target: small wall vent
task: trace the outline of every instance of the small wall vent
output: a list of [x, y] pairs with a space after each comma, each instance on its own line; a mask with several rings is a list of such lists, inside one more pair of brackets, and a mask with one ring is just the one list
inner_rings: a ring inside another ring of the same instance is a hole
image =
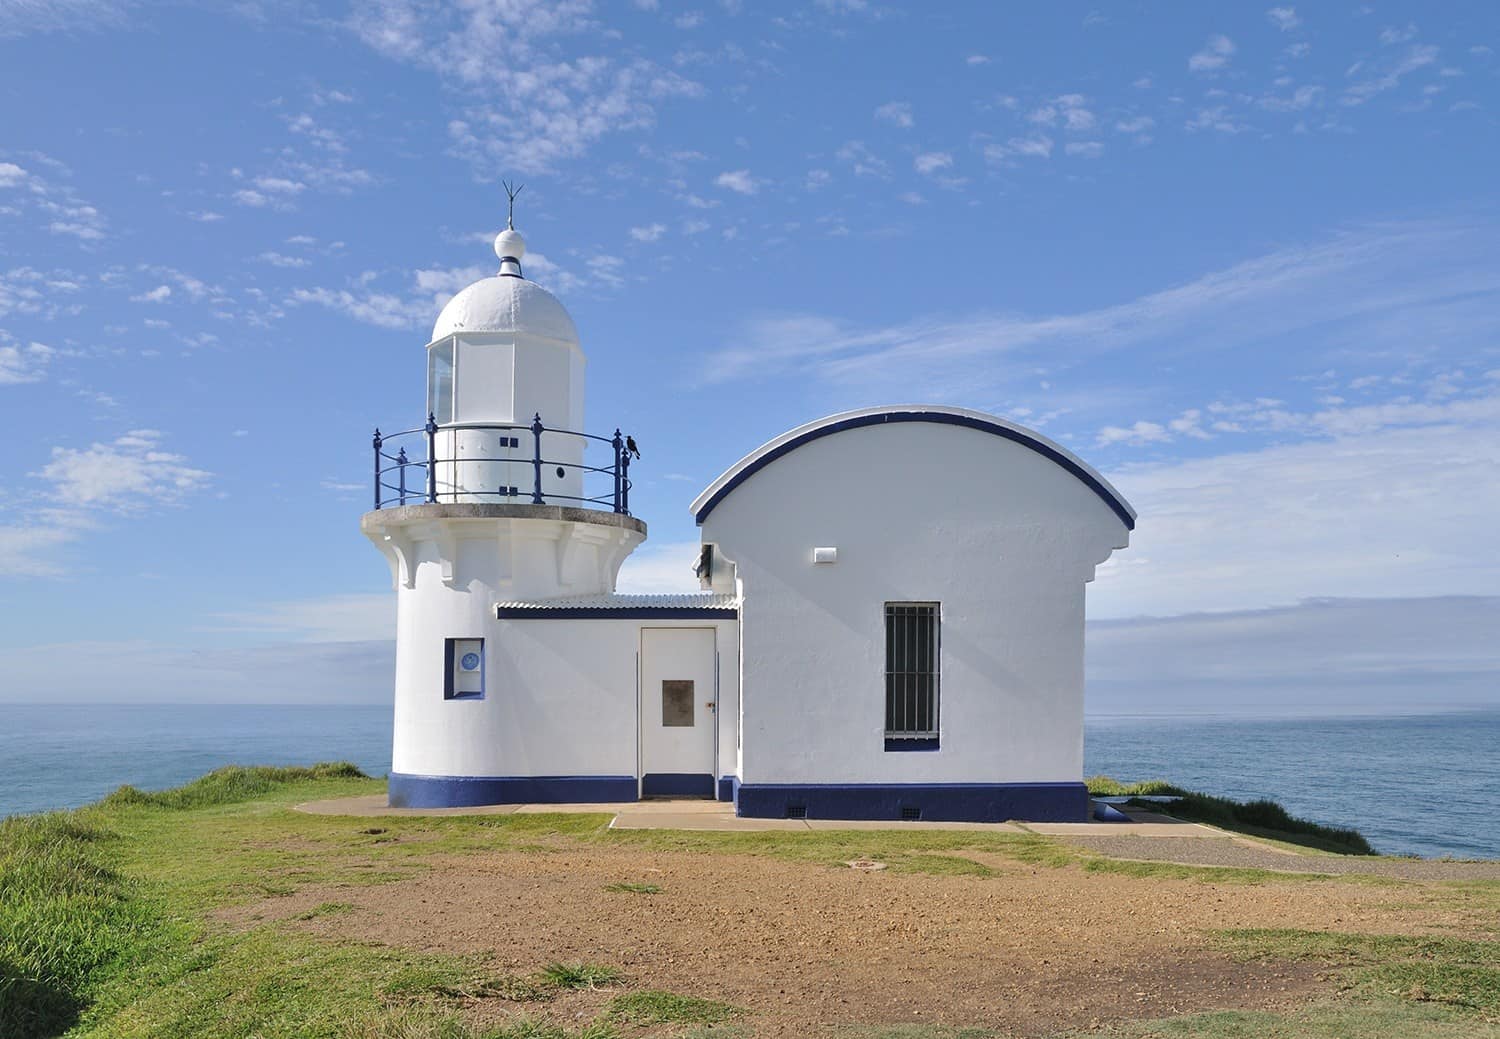
[[921, 807], [902, 806], [901, 811], [901, 819], [904, 821], [916, 821], [921, 819], [922, 813]]
[[786, 806], [786, 818], [791, 819], [802, 819], [806, 818], [807, 812], [805, 805], [789, 805]]

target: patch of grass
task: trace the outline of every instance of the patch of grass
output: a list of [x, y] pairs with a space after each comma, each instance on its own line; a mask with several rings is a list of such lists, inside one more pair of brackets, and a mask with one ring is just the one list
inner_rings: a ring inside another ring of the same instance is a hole
[[892, 872], [907, 873], [920, 873], [943, 876], [993, 876], [995, 871], [989, 867], [957, 854], [914, 854], [896, 857], [887, 864]]
[[76, 813], [53, 813], [0, 819], [0, 1036], [54, 1036], [74, 1025], [106, 979], [149, 957], [151, 948], [169, 929], [115, 866], [114, 833], [83, 821]]
[[130, 785], [121, 786], [102, 801], [105, 806], [147, 806], [172, 809], [186, 809], [243, 802], [259, 797], [279, 787], [315, 780], [368, 779], [355, 765], [347, 762], [331, 762], [302, 767], [229, 766], [215, 770], [185, 785], [158, 792], [147, 792]]
[[324, 902], [296, 916], [298, 920], [310, 920], [325, 916], [341, 915], [353, 911], [355, 907], [351, 904], [339, 902]]
[[[1117, 1027], [1111, 1034], [1148, 1039], [1331, 1039], [1500, 1039], [1500, 1024], [1461, 1017], [1440, 1007], [1408, 1007], [1393, 1002], [1358, 1004], [1343, 1002], [1316, 1006], [1287, 1013], [1256, 1011], [1225, 1011], [1188, 1015], [1165, 1020], [1134, 1022]], [[1097, 1036], [1097, 1032], [1073, 1033], [1079, 1036]]]
[[1440, 936], [1413, 936], [1270, 929], [1244, 929], [1221, 932], [1216, 936], [1223, 948], [1240, 957], [1310, 960], [1351, 968], [1351, 979], [1377, 996], [1394, 996], [1411, 1002], [1445, 1004], [1458, 1009], [1492, 1015], [1500, 1013], [1500, 942]]
[[558, 988], [574, 990], [592, 989], [618, 983], [623, 980], [624, 974], [618, 969], [610, 966], [591, 964], [567, 964], [555, 962], [546, 966], [540, 973], [540, 979]]
[[1126, 783], [1104, 775], [1097, 775], [1086, 778], [1085, 783], [1090, 795], [1095, 797], [1120, 796], [1180, 795], [1184, 792], [1179, 788], [1162, 780], [1149, 780], [1131, 783]]
[[661, 893], [662, 889], [658, 884], [647, 883], [618, 882], [605, 885], [604, 890], [615, 893], [627, 893], [653, 895]]
[[485, 1031], [475, 1039], [618, 1039], [619, 1034], [610, 1024], [599, 1022], [590, 1023], [577, 1030], [572, 1030], [545, 1022], [522, 1019], [495, 1030]]
[[1252, 885], [1270, 883], [1326, 882], [1381, 886], [1401, 885], [1402, 881], [1377, 875], [1348, 874], [1342, 875], [1312, 872], [1276, 871], [1242, 867], [1197, 866], [1165, 862], [1114, 859], [1102, 856], [1094, 856], [1082, 860], [1086, 872], [1101, 872], [1147, 879], [1156, 878], [1192, 880], [1204, 883], [1240, 884]]
[[662, 991], [651, 990], [621, 994], [612, 1000], [604, 1016], [606, 1020], [639, 1026], [676, 1023], [685, 1024], [714, 1024], [730, 1020], [744, 1013], [742, 1009], [725, 1003]]
[[989, 1030], [974, 1028], [956, 1028], [937, 1025], [912, 1024], [892, 1026], [870, 1026], [837, 1032], [840, 1039], [912, 1039], [992, 1039], [999, 1034]]
[[1170, 803], [1143, 802], [1140, 806], [1179, 818], [1210, 824], [1221, 828], [1342, 854], [1373, 855], [1378, 853], [1356, 829], [1329, 826], [1291, 815], [1277, 802], [1261, 799], [1243, 802], [1184, 789], [1160, 780], [1125, 784], [1106, 776], [1094, 776], [1085, 781], [1093, 796], [1135, 796], [1172, 795], [1181, 799]]

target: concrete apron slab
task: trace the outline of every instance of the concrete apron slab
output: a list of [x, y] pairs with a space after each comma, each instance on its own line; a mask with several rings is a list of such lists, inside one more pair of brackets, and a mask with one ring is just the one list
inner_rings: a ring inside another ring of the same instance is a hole
[[[552, 804], [520, 804], [449, 808], [396, 808], [388, 806], [385, 795], [378, 794], [302, 803], [293, 807], [298, 811], [325, 816], [369, 817], [399, 817], [569, 813], [574, 814], [611, 814], [611, 829], [669, 829], [743, 832], [861, 830], [965, 830], [1002, 833], [1024, 833], [1027, 827], [1013, 823], [985, 823], [854, 820], [737, 818], [730, 802], [662, 798], [625, 803]], [[1115, 824], [1073, 824], [1069, 832], [1119, 833], [1123, 825], [1131, 833], [1150, 828]]]

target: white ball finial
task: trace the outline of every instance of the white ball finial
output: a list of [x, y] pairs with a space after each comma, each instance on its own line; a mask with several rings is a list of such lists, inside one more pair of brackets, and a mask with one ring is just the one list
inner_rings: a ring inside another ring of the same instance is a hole
[[526, 243], [521, 234], [512, 228], [507, 228], [498, 234], [494, 243], [494, 250], [498, 258], [502, 260], [511, 259], [519, 261], [523, 258], [526, 250]]

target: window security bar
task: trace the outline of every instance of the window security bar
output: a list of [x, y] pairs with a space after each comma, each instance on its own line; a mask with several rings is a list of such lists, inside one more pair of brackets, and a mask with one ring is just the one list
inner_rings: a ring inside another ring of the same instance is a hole
[[940, 642], [939, 627], [939, 605], [935, 603], [887, 603], [885, 609], [886, 633], [886, 687], [885, 736], [889, 739], [934, 739], [939, 733]]

